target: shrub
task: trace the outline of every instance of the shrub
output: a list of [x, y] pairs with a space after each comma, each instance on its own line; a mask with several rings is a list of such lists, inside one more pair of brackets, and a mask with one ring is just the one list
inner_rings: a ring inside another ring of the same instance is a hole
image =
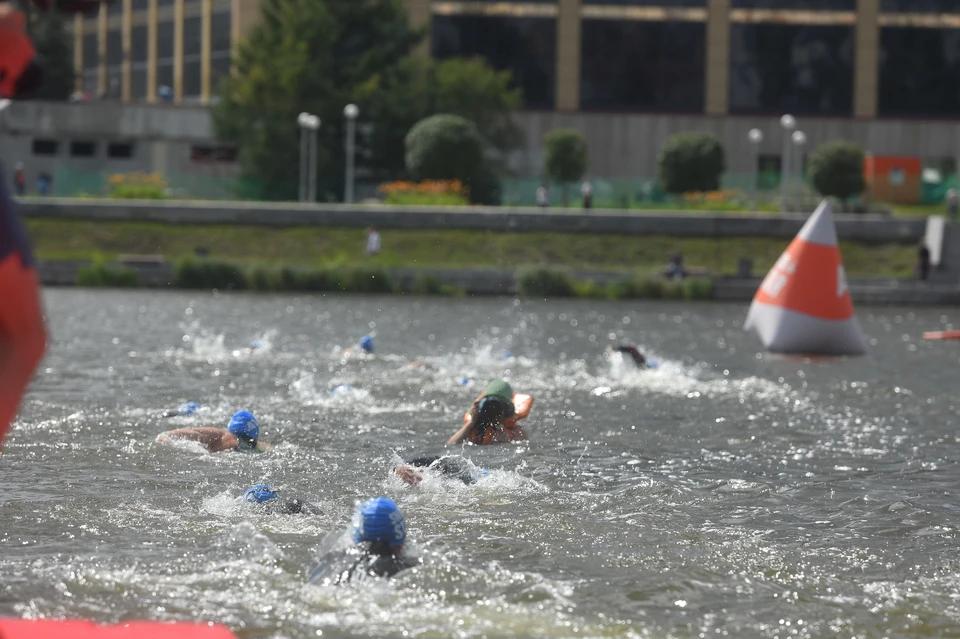
[[140, 281], [138, 273], [133, 269], [126, 267], [109, 265], [100, 261], [91, 265], [80, 268], [77, 274], [77, 285], [88, 287], [139, 287]]
[[576, 295], [576, 291], [574, 279], [567, 271], [548, 268], [535, 268], [522, 270], [519, 275], [518, 290], [521, 295], [531, 297], [571, 297]]
[[835, 197], [841, 200], [845, 206], [848, 199], [863, 192], [865, 185], [863, 173], [864, 153], [860, 146], [852, 142], [844, 141], [833, 141], [820, 146], [809, 156], [808, 173], [815, 189], [824, 197]]
[[664, 144], [660, 151], [658, 159], [658, 176], [663, 189], [668, 193], [679, 194], [692, 191], [717, 191], [720, 187], [720, 178], [725, 169], [725, 159], [723, 147], [716, 137], [708, 134], [696, 132], [688, 132], [671, 136]]
[[147, 174], [140, 172], [125, 174], [113, 174], [108, 179], [108, 197], [118, 199], [167, 199], [167, 182], [157, 173]]
[[247, 288], [247, 278], [243, 270], [235, 264], [213, 260], [188, 258], [180, 261], [176, 266], [174, 279], [176, 287], [191, 289], [208, 289], [241, 290]]
[[422, 120], [412, 127], [405, 139], [405, 161], [408, 171], [419, 179], [434, 180], [457, 180], [470, 187], [471, 202], [479, 203], [490, 190], [488, 182], [497, 181], [484, 155], [485, 142], [474, 124], [461, 116], [439, 114]]
[[688, 278], [682, 281], [682, 298], [689, 300], [708, 300], [713, 298], [713, 282], [707, 278]]
[[545, 152], [544, 169], [547, 176], [563, 185], [563, 198], [564, 206], [568, 206], [568, 183], [579, 180], [583, 177], [588, 165], [588, 151], [587, 144], [584, 138], [579, 132], [569, 129], [556, 129], [546, 134], [544, 138]]
[[370, 293], [389, 293], [394, 291], [391, 279], [385, 268], [369, 266], [354, 266], [338, 269], [338, 289], [345, 292]]

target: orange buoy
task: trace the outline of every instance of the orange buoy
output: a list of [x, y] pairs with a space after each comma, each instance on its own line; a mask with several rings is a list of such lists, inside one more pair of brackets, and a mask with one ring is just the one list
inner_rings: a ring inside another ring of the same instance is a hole
[[823, 355], [855, 355], [866, 353], [866, 344], [855, 315], [839, 250], [831, 206], [825, 199], [808, 220], [765, 278], [755, 296], [744, 327], [755, 330], [766, 348], [773, 352]]
[[923, 333], [923, 340], [939, 340], [960, 339], [960, 330], [951, 330], [947, 331], [932, 331]]
[[225, 627], [220, 625], [183, 622], [171, 623], [137, 621], [113, 625], [101, 625], [85, 620], [37, 620], [0, 618], [0, 639], [236, 639], [235, 635]]

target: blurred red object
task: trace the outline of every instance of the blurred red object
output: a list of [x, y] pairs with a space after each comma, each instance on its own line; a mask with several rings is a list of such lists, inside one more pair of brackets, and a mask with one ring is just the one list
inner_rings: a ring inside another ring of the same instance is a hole
[[13, 98], [29, 92], [39, 83], [39, 72], [35, 62], [35, 51], [25, 32], [25, 15], [8, 3], [0, 3], [0, 98]]

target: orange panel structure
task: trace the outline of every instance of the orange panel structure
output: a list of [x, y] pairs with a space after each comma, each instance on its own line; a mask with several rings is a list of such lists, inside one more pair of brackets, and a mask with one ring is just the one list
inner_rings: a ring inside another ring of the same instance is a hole
[[866, 156], [864, 164], [865, 180], [867, 184], [867, 193], [870, 200], [875, 201], [898, 204], [919, 204], [921, 200], [921, 179], [923, 163], [921, 158], [913, 157], [889, 156]]

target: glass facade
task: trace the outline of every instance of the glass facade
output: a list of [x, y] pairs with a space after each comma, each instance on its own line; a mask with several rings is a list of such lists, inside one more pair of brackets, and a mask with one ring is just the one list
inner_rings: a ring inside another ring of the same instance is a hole
[[705, 24], [697, 22], [657, 22], [614, 20], [583, 20], [582, 27], [580, 106], [588, 110], [656, 111], [663, 112], [701, 112], [704, 106], [705, 66]]
[[[833, 11], [856, 11], [856, 0], [732, 0], [732, 8], [737, 9], [764, 9], [787, 10], [810, 10]], [[875, 2], [877, 0], [866, 0]]]
[[851, 115], [853, 98], [854, 27], [839, 26], [791, 25], [761, 23], [731, 25], [730, 112], [735, 113], [782, 113], [832, 115]]
[[212, 51], [215, 53], [221, 51], [225, 51], [229, 53], [231, 50], [231, 14], [228, 12], [217, 12], [212, 14], [211, 19], [211, 29]]
[[147, 59], [147, 50], [148, 40], [147, 27], [144, 25], [133, 26], [131, 36], [131, 60], [134, 64], [141, 63], [145, 63]]
[[878, 111], [880, 115], [901, 116], [960, 116], [960, 31], [952, 29], [908, 28], [889, 27], [881, 29]]
[[956, 14], [960, 13], [960, 3], [956, 0], [881, 0], [881, 11], [893, 13], [951, 13]]
[[624, 6], [649, 6], [669, 8], [706, 7], [706, 0], [581, 0], [581, 5], [601, 5]]
[[548, 18], [522, 18], [468, 15], [434, 15], [432, 22], [432, 54], [438, 59], [458, 57], [481, 57], [495, 69], [512, 71], [514, 84], [523, 90], [524, 106], [528, 108], [552, 108], [554, 104], [556, 52], [556, 20]]

